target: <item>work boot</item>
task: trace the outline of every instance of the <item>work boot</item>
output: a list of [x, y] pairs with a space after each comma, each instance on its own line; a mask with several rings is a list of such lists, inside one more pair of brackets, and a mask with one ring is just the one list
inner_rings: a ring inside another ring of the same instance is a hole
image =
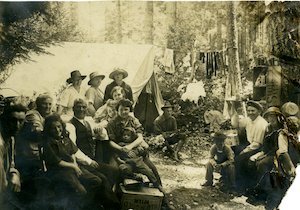
[[207, 181], [203, 184], [201, 185], [203, 186], [212, 186], [214, 184], [211, 182]]
[[175, 207], [171, 204], [170, 203], [168, 199], [167, 199], [165, 195], [162, 202], [162, 208], [160, 209], [165, 210], [175, 210]]

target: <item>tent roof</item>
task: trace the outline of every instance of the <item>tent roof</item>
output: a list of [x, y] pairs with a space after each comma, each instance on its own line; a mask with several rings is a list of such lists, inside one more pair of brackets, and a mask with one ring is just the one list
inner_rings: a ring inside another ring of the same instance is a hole
[[[149, 80], [153, 72], [153, 60], [154, 58], [153, 45], [128, 45], [88, 43], [83, 43], [67, 42], [62, 44], [49, 47], [45, 50], [50, 54], [33, 54], [31, 57], [31, 61], [24, 62], [13, 66], [13, 73], [5, 82], [2, 86], [3, 87], [11, 88], [25, 95], [32, 95], [33, 91], [38, 92], [48, 92], [53, 93], [57, 92], [61, 85], [65, 84], [66, 79], [70, 77], [70, 72], [76, 69], [80, 70], [81, 73], [87, 75], [94, 71], [98, 71], [106, 76], [99, 88], [104, 89], [106, 85], [112, 81], [108, 76], [114, 67], [120, 67], [126, 69], [130, 75], [124, 80], [132, 86], [137, 85], [137, 80]], [[88, 76], [83, 82], [82, 86], [87, 88]], [[152, 68], [146, 71], [147, 62]], [[144, 65], [144, 69], [141, 73], [141, 65]]]
[[[34, 91], [39, 92], [43, 92], [47, 91], [52, 93], [58, 90], [60, 85], [65, 84], [66, 79], [70, 77], [70, 72], [76, 69], [80, 70], [82, 74], [88, 75], [94, 71], [98, 71], [106, 76], [102, 83], [101, 87], [103, 90], [105, 86], [112, 81], [112, 80], [107, 77], [114, 67], [119, 67], [124, 68], [128, 71], [129, 75], [125, 80], [128, 83], [132, 85], [135, 77], [138, 73], [143, 62], [146, 58], [153, 47], [152, 45], [129, 45], [86, 43], [81, 43], [68, 42], [50, 47], [45, 49], [50, 54], [34, 54], [30, 57], [31, 61], [24, 62], [13, 66], [13, 73], [5, 82], [2, 86], [11, 88], [25, 95], [31, 95]], [[83, 86], [86, 86], [89, 79], [88, 76], [83, 82]]]
[[[39, 93], [48, 92], [55, 95], [70, 76], [70, 72], [74, 70], [79, 70], [83, 75], [87, 75], [87, 78], [83, 80], [82, 87], [88, 89], [89, 74], [94, 71], [98, 71], [106, 76], [101, 84], [100, 89], [104, 90], [107, 84], [113, 81], [108, 77], [113, 68], [118, 67], [123, 68], [128, 71], [129, 75], [124, 81], [132, 86], [134, 99], [136, 101], [143, 88], [148, 82], [153, 75], [154, 56], [154, 46], [150, 45], [101, 44], [99, 43], [86, 43], [66, 42], [58, 45], [51, 46], [45, 49], [48, 54], [32, 54], [30, 57], [31, 61], [24, 62], [17, 64], [12, 67], [13, 72], [11, 76], [2, 84], [2, 88], [10, 88], [24, 95], [32, 96], [34, 92]], [[160, 91], [156, 103], [157, 108], [161, 107], [162, 99]]]

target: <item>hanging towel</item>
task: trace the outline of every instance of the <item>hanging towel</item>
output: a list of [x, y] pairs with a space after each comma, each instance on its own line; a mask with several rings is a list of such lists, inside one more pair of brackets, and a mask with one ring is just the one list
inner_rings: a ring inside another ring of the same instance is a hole
[[175, 67], [173, 58], [174, 52], [172, 49], [166, 49], [164, 55], [164, 60], [165, 72], [170, 74], [174, 74], [175, 72]]

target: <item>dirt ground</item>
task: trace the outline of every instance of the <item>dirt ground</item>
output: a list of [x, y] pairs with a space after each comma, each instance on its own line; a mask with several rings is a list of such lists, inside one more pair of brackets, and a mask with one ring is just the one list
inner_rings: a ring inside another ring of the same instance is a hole
[[[178, 163], [166, 156], [161, 152], [151, 153], [151, 159], [157, 167], [163, 182], [163, 186], [168, 194], [170, 202], [176, 209], [180, 210], [197, 209], [201, 210], [210, 209], [216, 210], [239, 209], [256, 210], [265, 209], [263, 205], [257, 205], [255, 206], [247, 202], [247, 197], [243, 196], [240, 196], [222, 192], [218, 187], [202, 187], [201, 184], [205, 182], [205, 164], [207, 160], [210, 144], [205, 138], [200, 137], [196, 140], [192, 136], [190, 142], [186, 145], [181, 154], [181, 162]], [[220, 176], [218, 173], [214, 173], [214, 182], [217, 183]]]

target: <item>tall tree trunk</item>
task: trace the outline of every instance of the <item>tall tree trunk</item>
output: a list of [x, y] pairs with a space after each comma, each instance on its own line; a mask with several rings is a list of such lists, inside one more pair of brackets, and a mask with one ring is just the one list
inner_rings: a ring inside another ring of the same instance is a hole
[[242, 90], [241, 78], [238, 49], [237, 41], [238, 38], [236, 22], [236, 13], [235, 9], [236, 3], [234, 2], [228, 2], [228, 19], [227, 36], [227, 40], [228, 46], [227, 44], [228, 60], [228, 73], [227, 77], [225, 93], [224, 114], [225, 118], [229, 119], [236, 115], [236, 109], [233, 102], [232, 104], [230, 101], [241, 101], [241, 88]]
[[120, 43], [118, 44], [122, 43], [122, 20], [121, 5], [121, 0], [118, 0], [117, 3], [117, 43]]
[[154, 29], [153, 22], [153, 1], [147, 1], [146, 4], [146, 14], [145, 21], [146, 31], [145, 29], [146, 35], [145, 42], [148, 44], [153, 44], [153, 33]]
[[218, 13], [217, 19], [218, 17], [217, 26], [217, 50], [220, 51], [222, 50], [223, 41], [222, 38], [222, 18], [220, 14], [218, 12], [217, 15]]
[[238, 37], [236, 23], [236, 10], [235, 12], [236, 3], [234, 2], [229, 2], [228, 27], [227, 31], [228, 35], [228, 50], [227, 48], [229, 61], [228, 66], [228, 75], [230, 83], [231, 84], [226, 84], [231, 86], [231, 88], [227, 89], [226, 97], [233, 98], [236, 100], [240, 100], [241, 94], [240, 96], [240, 92], [242, 87], [241, 80], [241, 76], [239, 60], [239, 55], [237, 42]]

